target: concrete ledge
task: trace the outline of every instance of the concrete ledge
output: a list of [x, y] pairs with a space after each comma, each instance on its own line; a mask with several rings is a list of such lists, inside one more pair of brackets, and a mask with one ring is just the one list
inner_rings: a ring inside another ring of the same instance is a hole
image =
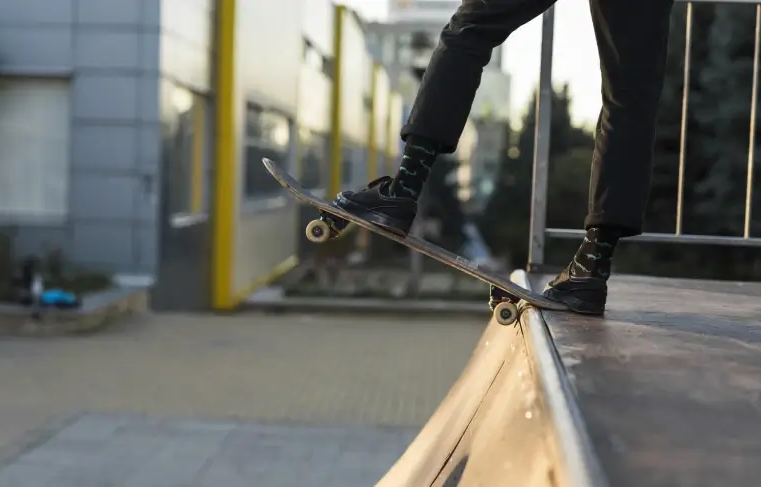
[[[529, 353], [532, 357], [532, 366], [542, 392], [541, 396], [546, 410], [550, 416], [549, 421], [552, 434], [550, 440], [560, 462], [558, 469], [566, 479], [565, 485], [584, 487], [606, 487], [608, 483], [592, 445], [574, 391], [541, 312], [532, 306], [523, 306], [520, 320]], [[523, 287], [532, 289], [527, 274], [523, 271], [515, 271], [511, 276], [511, 280]]]
[[461, 301], [390, 299], [362, 298], [310, 297], [285, 296], [279, 289], [268, 289], [264, 292], [257, 293], [247, 299], [242, 306], [247, 309], [264, 311], [332, 313], [348, 312], [355, 313], [359, 311], [377, 313], [432, 314], [430, 313], [481, 315], [487, 318], [491, 315], [485, 299], [482, 303]]
[[123, 317], [144, 312], [149, 308], [149, 290], [145, 287], [115, 287], [84, 296], [81, 308], [74, 310], [60, 310], [52, 308], [43, 308], [39, 317], [35, 318], [30, 307], [15, 305], [0, 305], [0, 336], [55, 336], [94, 333]]

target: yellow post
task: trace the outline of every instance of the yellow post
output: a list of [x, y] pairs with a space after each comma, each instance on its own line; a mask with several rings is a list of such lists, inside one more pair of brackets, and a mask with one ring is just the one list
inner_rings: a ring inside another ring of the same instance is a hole
[[218, 18], [216, 29], [218, 50], [216, 67], [217, 83], [217, 104], [215, 118], [217, 140], [215, 146], [215, 165], [216, 173], [213, 198], [213, 258], [212, 307], [221, 310], [229, 310], [235, 305], [232, 293], [232, 273], [233, 263], [234, 221], [237, 215], [235, 201], [238, 195], [235, 185], [236, 175], [235, 100], [236, 82], [236, 0], [217, 0]]
[[342, 48], [344, 15], [346, 8], [342, 5], [334, 5], [334, 54], [331, 111], [331, 155], [327, 195], [328, 199], [332, 199], [341, 189], [342, 183], [342, 173], [341, 169], [342, 159], [342, 118], [341, 114], [342, 106]]
[[393, 148], [397, 142], [399, 135], [391, 132], [396, 125], [393, 121], [393, 117], [396, 116], [394, 105], [395, 94], [392, 90], [389, 94], [387, 102], [387, 108], [386, 129], [387, 135], [386, 139], [387, 143], [386, 149], [387, 155], [387, 159], [386, 163], [387, 169], [387, 174], [394, 177], [396, 160], [396, 152]]
[[371, 96], [369, 123], [368, 149], [369, 153], [368, 162], [368, 169], [369, 181], [378, 178], [378, 157], [377, 136], [376, 131], [377, 129], [376, 118], [378, 99], [378, 78], [381, 67], [378, 63], [373, 63], [371, 71], [371, 75], [370, 98]]

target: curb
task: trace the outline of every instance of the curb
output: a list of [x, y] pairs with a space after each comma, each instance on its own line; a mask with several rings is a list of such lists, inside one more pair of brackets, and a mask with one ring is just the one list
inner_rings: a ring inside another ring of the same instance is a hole
[[[532, 306], [524, 306], [520, 318], [534, 365], [536, 366], [535, 372], [546, 402], [545, 406], [550, 414], [550, 423], [553, 429], [554, 443], [562, 463], [562, 469], [570, 485], [581, 487], [608, 487], [609, 483], [603, 472], [599, 459], [594, 450], [571, 383], [540, 310]], [[511, 273], [511, 281], [525, 288], [532, 289], [525, 271], [518, 270]]]
[[94, 333], [125, 317], [146, 312], [149, 306], [149, 288], [137, 288], [116, 287], [84, 296], [82, 308], [74, 310], [43, 309], [38, 319], [32, 319], [30, 307], [10, 305], [0, 306], [0, 336], [35, 337], [61, 336]]
[[451, 314], [489, 317], [491, 314], [486, 303], [458, 302], [434, 300], [405, 300], [358, 298], [321, 298], [299, 297], [274, 297], [253, 298], [247, 301], [241, 306], [241, 310], [258, 311], [304, 312], [332, 313], [349, 312], [359, 311], [377, 313]]

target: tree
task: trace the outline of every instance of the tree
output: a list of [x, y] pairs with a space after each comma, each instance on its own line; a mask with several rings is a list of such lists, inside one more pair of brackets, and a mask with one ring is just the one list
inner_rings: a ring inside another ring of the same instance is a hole
[[[651, 232], [673, 233], [675, 229], [680, 150], [685, 50], [686, 43], [687, 7], [683, 4], [676, 4], [672, 16], [665, 78], [658, 115], [650, 196], [646, 215], [645, 230]], [[694, 142], [700, 136], [694, 115], [695, 96], [700, 91], [700, 83], [697, 74], [701, 71], [704, 64], [708, 47], [704, 34], [711, 22], [713, 5], [705, 4], [693, 4], [691, 59], [690, 101], [688, 105], [687, 132], [688, 136], [685, 155], [687, 172], [685, 178], [699, 177], [701, 163], [700, 154], [695, 149]], [[692, 184], [685, 180], [685, 203], [690, 202], [692, 197]]]
[[[478, 223], [485, 238], [495, 255], [507, 257], [513, 267], [525, 267], [528, 257], [528, 249], [533, 166], [536, 93], [528, 105], [519, 131], [511, 135], [500, 166], [494, 190]], [[580, 227], [585, 212], [590, 160], [593, 148], [591, 134], [580, 128], [573, 126], [570, 113], [571, 99], [567, 85], [553, 92], [550, 147], [550, 186], [552, 190], [548, 196], [548, 222], [561, 226]]]
[[696, 98], [695, 117], [703, 135], [696, 145], [703, 159], [704, 165], [700, 180], [695, 183], [695, 203], [692, 214], [694, 227], [708, 233], [731, 235], [742, 235], [744, 222], [746, 177], [748, 155], [753, 59], [753, 40], [755, 24], [755, 5], [730, 5], [715, 7], [713, 21], [708, 30], [708, 44], [706, 64], [699, 74], [701, 89]]
[[[715, 5], [693, 3], [691, 62], [683, 195], [683, 232], [692, 234], [737, 235], [741, 233], [745, 188], [745, 166], [747, 159], [750, 89], [753, 48], [754, 6], [736, 5]], [[673, 15], [666, 76], [658, 122], [652, 186], [646, 219], [645, 231], [674, 233], [677, 198], [685, 41], [687, 6], [677, 4]], [[644, 272], [674, 276], [731, 279], [757, 278], [758, 260], [754, 252], [740, 248], [679, 244], [633, 244], [627, 244], [617, 253], [616, 264], [620, 272]]]
[[436, 243], [450, 250], [455, 251], [464, 243], [465, 237], [463, 230], [465, 219], [461, 203], [457, 193], [457, 184], [450, 184], [452, 172], [457, 170], [459, 163], [452, 155], [443, 154], [438, 156], [426, 182], [425, 194], [421, 201], [425, 209], [425, 215], [427, 219], [435, 220], [439, 223], [440, 233], [440, 238]]

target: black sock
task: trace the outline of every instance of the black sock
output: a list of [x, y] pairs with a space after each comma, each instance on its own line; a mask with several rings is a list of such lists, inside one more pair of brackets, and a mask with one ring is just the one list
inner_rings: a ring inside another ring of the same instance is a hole
[[606, 279], [610, 276], [612, 259], [614, 251], [620, 237], [620, 234], [616, 230], [597, 227], [587, 230], [584, 240], [575, 255], [572, 263], [570, 266], [570, 273], [572, 277], [581, 278], [591, 278]]
[[398, 173], [394, 178], [389, 190], [391, 196], [412, 198], [417, 199], [421, 192], [437, 155], [437, 145], [430, 141], [416, 137], [410, 136], [407, 140], [403, 153], [402, 160]]

